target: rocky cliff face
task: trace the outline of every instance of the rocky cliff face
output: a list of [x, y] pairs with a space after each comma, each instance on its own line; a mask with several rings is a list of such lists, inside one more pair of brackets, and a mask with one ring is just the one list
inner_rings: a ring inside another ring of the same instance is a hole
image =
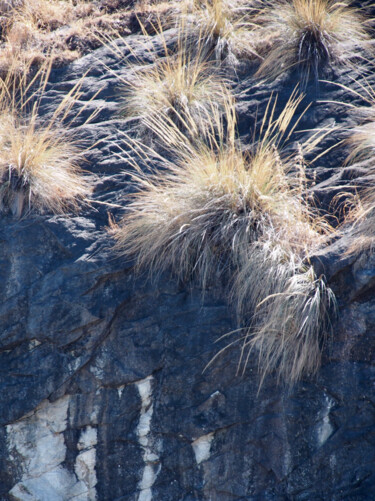
[[[102, 48], [63, 69], [54, 70], [43, 104], [44, 114], [50, 113], [57, 101], [87, 71], [82, 88], [82, 101], [87, 101], [100, 90], [76, 124], [77, 132], [91, 144], [98, 143], [89, 151], [87, 168], [95, 178], [94, 202], [75, 216], [30, 215], [18, 221], [6, 216], [0, 220], [1, 300], [0, 427], [0, 499], [29, 501], [106, 500], [110, 501], [245, 500], [372, 500], [375, 495], [375, 424], [374, 307], [375, 268], [373, 253], [347, 255], [350, 237], [344, 234], [313, 259], [318, 272], [324, 272], [338, 299], [338, 313], [324, 347], [324, 362], [316, 378], [303, 380], [290, 390], [277, 385], [275, 378], [268, 378], [259, 392], [256, 359], [251, 357], [245, 373], [237, 376], [238, 348], [229, 349], [204, 371], [207, 364], [228, 341], [221, 336], [237, 328], [236, 320], [223, 291], [223, 284], [214, 284], [203, 294], [197, 287], [179, 283], [166, 274], [155, 284], [145, 275], [135, 275], [132, 263], [117, 257], [111, 250], [113, 243], [106, 230], [108, 208], [117, 219], [122, 210], [102, 203], [125, 205], [130, 186], [126, 162], [116, 155], [122, 132], [132, 126], [118, 114], [120, 97], [117, 78], [103, 64], [119, 73], [127, 71], [108, 48]], [[298, 129], [339, 126], [321, 145], [322, 150], [339, 142], [357, 121], [348, 108], [333, 101], [360, 104], [361, 98], [331, 84], [322, 83], [307, 89], [305, 103], [312, 102]], [[370, 180], [364, 163], [346, 167], [342, 164], [347, 152], [342, 146], [328, 152], [315, 166], [317, 183], [313, 189], [322, 208], [327, 208], [335, 195], [348, 185], [354, 187]], [[296, 85], [293, 77], [258, 86], [250, 68], [239, 74], [236, 87], [240, 132], [245, 143], [256, 113], [264, 109], [271, 91], [278, 92], [280, 108]], [[353, 86], [351, 70], [341, 70], [329, 79]], [[100, 107], [94, 123], [83, 125], [86, 115]], [[131, 35], [127, 42], [137, 45], [140, 35]]]

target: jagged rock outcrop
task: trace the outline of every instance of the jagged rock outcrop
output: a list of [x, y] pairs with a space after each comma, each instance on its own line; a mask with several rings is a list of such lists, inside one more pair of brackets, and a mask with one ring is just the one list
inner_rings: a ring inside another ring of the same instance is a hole
[[[97, 203], [124, 204], [131, 188], [126, 162], [115, 155], [122, 138], [121, 132], [134, 125], [117, 114], [121, 97], [117, 79], [103, 64], [119, 72], [128, 71], [106, 46], [65, 68], [54, 70], [41, 110], [48, 115], [58, 100], [86, 71], [81, 98], [84, 102], [100, 91], [76, 123], [77, 131], [92, 147], [86, 168], [95, 176], [94, 202], [75, 216], [30, 215], [17, 222], [7, 215], [0, 222], [1, 331], [0, 360], [0, 500], [36, 501], [99, 500], [113, 501], [242, 500], [372, 500], [375, 495], [375, 423], [374, 306], [375, 268], [373, 254], [347, 254], [350, 236], [344, 234], [313, 259], [317, 270], [325, 274], [338, 299], [338, 313], [324, 347], [324, 362], [316, 378], [303, 380], [291, 390], [278, 386], [274, 378], [267, 379], [258, 394], [256, 357], [251, 357], [244, 375], [236, 375], [239, 347], [229, 349], [204, 371], [213, 356], [229, 342], [223, 335], [237, 328], [235, 316], [223, 292], [223, 284], [213, 284], [204, 294], [196, 287], [178, 283], [167, 274], [154, 284], [146, 275], [136, 275], [130, 262], [116, 256], [107, 230], [108, 210], [118, 219], [122, 209]], [[307, 88], [305, 103], [314, 100], [298, 129], [339, 126], [320, 146], [322, 151], [340, 141], [356, 121], [348, 108], [333, 101], [348, 101], [360, 105], [361, 98], [331, 84], [320, 83], [319, 88]], [[343, 164], [347, 151], [342, 144], [318, 160], [314, 192], [321, 207], [327, 210], [335, 195], [348, 185], [355, 186], [368, 181], [368, 168], [361, 163], [347, 168]], [[280, 108], [296, 85], [293, 77], [262, 85], [252, 79], [250, 67], [237, 81], [239, 127], [244, 143], [251, 136], [254, 117], [265, 107], [271, 91], [278, 92]], [[338, 71], [334, 81], [353, 86], [351, 69]], [[82, 125], [89, 114], [101, 108], [93, 123]], [[136, 44], [140, 35], [129, 36], [128, 42]]]

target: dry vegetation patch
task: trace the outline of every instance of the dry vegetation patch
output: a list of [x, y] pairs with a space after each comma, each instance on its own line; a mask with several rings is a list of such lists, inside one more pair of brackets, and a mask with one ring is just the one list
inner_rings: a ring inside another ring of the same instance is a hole
[[[258, 353], [261, 382], [269, 372], [276, 371], [279, 379], [292, 383], [319, 370], [322, 337], [329, 322], [329, 313], [335, 298], [322, 277], [317, 277], [308, 258], [325, 240], [329, 226], [307, 202], [304, 153], [313, 151], [322, 136], [316, 132], [300, 148], [299, 153], [285, 154], [282, 145], [294, 133], [293, 117], [303, 98], [294, 92], [284, 109], [276, 115], [277, 101], [271, 97], [257, 135], [245, 152], [238, 138], [234, 101], [217, 62], [235, 65], [240, 57], [258, 57], [255, 46], [263, 37], [276, 43], [258, 73], [273, 76], [282, 69], [298, 64], [307, 80], [311, 72], [316, 76], [322, 63], [352, 59], [354, 48], [367, 44], [368, 36], [358, 12], [327, 0], [306, 0], [280, 1], [279, 8], [271, 12], [269, 3], [260, 8], [243, 0], [205, 0], [187, 2], [178, 19], [178, 39], [175, 49], [169, 49], [164, 38], [160, 19], [150, 26], [163, 40], [164, 56], [148, 66], [138, 59], [129, 66], [133, 78], [120, 79], [124, 85], [124, 111], [127, 116], [137, 117], [155, 139], [151, 146], [124, 133], [122, 154], [133, 168], [133, 180], [137, 188], [119, 225], [112, 224], [118, 252], [135, 259], [139, 269], [147, 269], [154, 277], [169, 269], [180, 280], [197, 279], [203, 289], [216, 279], [229, 281], [232, 301], [237, 311], [242, 333], [231, 344], [240, 342], [242, 347], [240, 361], [245, 367], [250, 353]], [[54, 113], [41, 123], [39, 109], [51, 66], [68, 51], [70, 59], [78, 56], [91, 42], [98, 45], [127, 30], [126, 23], [117, 28], [115, 17], [122, 8], [122, 2], [95, 2], [52, 0], [33, 0], [15, 3], [4, 11], [3, 45], [0, 54], [0, 67], [8, 76], [1, 82], [0, 105], [0, 210], [19, 216], [30, 210], [58, 213], [77, 209], [91, 189], [81, 170], [82, 149], [66, 120], [79, 94], [79, 85], [67, 94]], [[137, 2], [137, 8], [143, 12], [152, 7], [160, 15], [165, 3]], [[350, 28], [353, 38], [345, 49], [343, 30]], [[34, 63], [43, 64], [34, 76], [29, 70]], [[146, 36], [147, 26], [135, 15], [138, 25]]]
[[0, 208], [2, 212], [10, 212], [17, 217], [28, 211], [61, 213], [78, 209], [80, 203], [92, 190], [79, 165], [83, 161], [82, 147], [74, 131], [69, 129], [66, 119], [79, 94], [79, 86], [74, 87], [57, 106], [52, 116], [42, 119], [39, 115], [39, 106], [48, 78], [50, 66], [42, 66], [32, 80], [28, 82], [27, 71], [21, 80], [9, 79], [1, 82], [0, 98]]
[[[145, 64], [135, 55], [136, 63], [128, 64], [129, 71], [128, 76], [118, 75], [123, 94], [123, 102], [122, 111], [126, 116], [139, 119], [142, 131], [147, 134], [147, 124], [148, 120], [161, 114], [169, 117], [182, 129], [191, 129], [191, 120], [193, 120], [201, 133], [213, 123], [211, 119], [213, 112], [224, 113], [225, 103], [231, 100], [229, 89], [229, 83], [214, 64], [205, 58], [203, 51], [198, 47], [193, 48], [183, 34], [179, 37], [175, 48], [169, 49], [163, 36], [163, 32], [159, 29], [159, 35], [163, 43], [163, 55], [153, 65]], [[134, 59], [134, 51], [130, 50]]]
[[273, 78], [290, 68], [297, 67], [301, 73], [301, 78], [305, 83], [311, 76], [317, 79], [322, 69], [330, 64], [348, 64], [357, 58], [363, 58], [370, 48], [370, 35], [368, 30], [371, 20], [367, 19], [360, 10], [350, 6], [350, 2], [331, 0], [280, 0], [276, 2], [266, 1], [259, 20], [260, 26], [259, 30], [260, 38], [272, 38], [271, 49], [264, 54], [264, 60], [257, 75]]
[[[119, 226], [113, 226], [118, 251], [135, 259], [138, 267], [148, 270], [154, 276], [169, 268], [182, 281], [195, 276], [204, 287], [213, 280], [230, 276], [233, 284], [232, 297], [242, 322], [252, 320], [243, 331], [243, 352], [255, 350], [259, 353], [259, 369], [263, 377], [276, 368], [280, 379], [291, 382], [298, 380], [303, 374], [316, 372], [320, 363], [320, 336], [324, 329], [333, 295], [322, 278], [317, 278], [308, 262], [309, 253], [320, 244], [329, 226], [307, 205], [303, 195], [305, 179], [301, 159], [296, 155], [286, 157], [279, 152], [284, 135], [291, 134], [290, 122], [301, 99], [293, 95], [282, 113], [275, 118], [275, 103], [271, 101], [262, 124], [259, 141], [255, 141], [249, 154], [244, 154], [236, 139], [236, 122], [233, 107], [228, 102], [224, 120], [215, 108], [212, 113], [211, 128], [201, 140], [183, 133], [168, 116], [157, 116], [148, 120], [148, 125], [172, 154], [166, 158], [153, 149], [126, 137], [124, 152], [135, 170], [133, 177], [138, 187]], [[163, 171], [145, 175], [145, 167], [157, 159]], [[318, 139], [314, 138], [306, 147], [312, 149]], [[191, 128], [197, 127], [191, 119]]]
[[186, 2], [187, 9], [182, 11], [182, 15], [186, 17], [185, 27], [191, 36], [195, 38], [200, 46], [204, 46], [208, 54], [213, 54], [216, 60], [220, 61], [224, 61], [230, 65], [235, 65], [239, 58], [248, 58], [252, 59], [257, 58], [257, 54], [255, 46], [255, 40], [253, 30], [256, 25], [254, 20], [258, 10], [255, 6], [255, 2], [243, 0], [192, 0]]
[[[167, 4], [162, 2], [142, 4], [133, 6], [135, 10], [130, 10], [127, 1], [114, 6], [112, 2], [80, 0], [20, 0], [3, 4], [1, 22], [0, 53], [0, 71], [4, 76], [9, 70], [18, 68], [20, 72], [33, 65], [38, 66], [51, 57], [55, 67], [66, 64], [101, 45], [104, 35], [114, 37], [129, 34], [135, 27], [134, 21], [137, 13], [142, 17], [152, 12], [156, 21], [157, 16], [167, 15], [167, 11], [173, 7], [174, 2]], [[137, 29], [141, 29], [138, 22]]]
[[373, 251], [375, 242], [375, 198], [373, 186], [373, 182], [375, 177], [375, 91], [366, 80], [356, 83], [359, 84], [359, 92], [342, 86], [345, 89], [355, 94], [363, 99], [367, 106], [357, 106], [352, 108], [352, 113], [360, 123], [351, 130], [347, 142], [350, 147], [350, 153], [347, 159], [348, 164], [365, 161], [368, 166], [368, 174], [366, 184], [362, 183], [357, 188], [357, 192], [354, 197], [347, 196], [347, 204], [349, 208], [347, 216], [344, 222], [344, 228], [350, 227], [350, 232], [353, 237], [349, 251], [351, 253], [365, 251]]

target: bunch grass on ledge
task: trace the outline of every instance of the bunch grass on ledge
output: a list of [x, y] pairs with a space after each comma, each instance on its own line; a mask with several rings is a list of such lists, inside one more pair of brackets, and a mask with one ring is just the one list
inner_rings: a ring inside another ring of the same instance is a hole
[[258, 71], [258, 76], [273, 78], [277, 77], [280, 73], [296, 67], [300, 70], [302, 82], [306, 83], [310, 77], [318, 79], [322, 69], [332, 64], [349, 64], [355, 59], [363, 59], [370, 49], [370, 41], [371, 37], [369, 33], [370, 22], [359, 9], [350, 6], [351, 2], [331, 0], [278, 0], [277, 4], [272, 1], [266, 3], [261, 15], [261, 24], [260, 31], [264, 36], [272, 39], [271, 48], [265, 56], [264, 60]]
[[149, 133], [147, 122], [158, 116], [167, 116], [181, 128], [193, 120], [198, 129], [202, 132], [213, 123], [211, 116], [214, 109], [220, 113], [224, 112], [225, 102], [231, 99], [229, 89], [230, 83], [213, 63], [206, 58], [204, 47], [199, 44], [192, 44], [186, 33], [183, 19], [179, 25], [177, 38], [167, 39], [161, 23], [154, 27], [161, 46], [161, 54], [155, 62], [144, 61], [146, 53], [146, 59], [154, 59], [154, 48], [155, 38], [150, 36], [143, 26], [143, 33], [145, 38], [144, 49], [142, 57], [125, 41], [126, 50], [129, 54], [125, 57], [123, 48], [114, 41], [106, 40], [107, 45], [116, 56], [125, 63], [127, 70], [125, 77], [120, 71], [114, 72], [120, 83], [119, 89], [122, 94], [122, 104], [121, 111], [126, 117], [136, 119], [138, 123], [137, 134], [144, 137]]
[[353, 78], [354, 88], [338, 83], [336, 85], [363, 101], [363, 105], [347, 104], [350, 108], [352, 117], [359, 123], [348, 131], [348, 136], [345, 142], [349, 148], [349, 152], [345, 164], [350, 165], [360, 162], [367, 170], [366, 179], [362, 179], [356, 187], [356, 193], [344, 193], [340, 196], [345, 200], [345, 217], [341, 227], [349, 231], [350, 238], [349, 254], [364, 252], [373, 252], [375, 248], [375, 199], [373, 186], [375, 174], [375, 90], [370, 84], [366, 77], [359, 80]]
[[[280, 379], [293, 383], [305, 374], [315, 372], [320, 366], [320, 342], [333, 296], [322, 278], [317, 278], [308, 262], [309, 253], [319, 246], [329, 227], [306, 203], [304, 197], [305, 181], [303, 164], [299, 155], [286, 156], [279, 153], [283, 142], [293, 131], [291, 121], [302, 98], [294, 94], [278, 117], [275, 117], [276, 101], [271, 99], [261, 127], [260, 139], [254, 142], [251, 153], [245, 154], [237, 140], [235, 112], [231, 103], [227, 103], [224, 120], [214, 107], [210, 131], [201, 139], [183, 134], [168, 116], [151, 118], [148, 125], [171, 154], [166, 158], [153, 149], [126, 137], [123, 152], [134, 169], [133, 179], [138, 188], [132, 199], [120, 224], [112, 226], [118, 252], [136, 259], [137, 267], [148, 270], [154, 277], [169, 269], [182, 281], [197, 278], [203, 288], [214, 280], [232, 277], [232, 302], [237, 305], [240, 321], [244, 324], [243, 351], [257, 349], [262, 382], [268, 372], [276, 370]], [[311, 151], [319, 139], [317, 135], [304, 146]], [[148, 172], [155, 160], [162, 171]]]
[[0, 81], [0, 208], [2, 212], [10, 212], [17, 217], [28, 211], [60, 213], [78, 209], [80, 203], [92, 190], [79, 165], [83, 161], [82, 148], [69, 127], [67, 118], [79, 94], [79, 86], [75, 86], [63, 99], [50, 117], [42, 121], [39, 115], [39, 107], [49, 78], [50, 65], [43, 65], [29, 82], [27, 72], [19, 79], [15, 80], [11, 77], [6, 81]]
[[166, 115], [181, 126], [183, 122], [194, 120], [201, 131], [210, 125], [210, 115], [213, 109], [213, 103], [222, 114], [226, 99], [229, 99], [228, 87], [222, 77], [212, 63], [204, 59], [199, 48], [194, 54], [184, 42], [179, 42], [177, 53], [172, 55], [165, 44], [165, 57], [151, 66], [140, 67], [135, 70], [133, 80], [125, 81], [123, 97], [123, 111], [126, 116], [138, 118], [144, 126], [148, 120], [161, 114]]
[[213, 54], [216, 61], [224, 61], [229, 65], [236, 65], [239, 59], [244, 58], [248, 58], [253, 59], [258, 57], [255, 47], [253, 30], [256, 25], [254, 21], [259, 8], [255, 7], [254, 2], [247, 0], [193, 0], [187, 2], [187, 10], [181, 14], [190, 20], [184, 23], [187, 31], [191, 31], [193, 35], [205, 48], [207, 52]]
[[233, 342], [242, 342], [239, 370], [245, 370], [250, 356], [255, 350], [258, 354], [258, 366], [261, 378], [260, 387], [267, 373], [275, 371], [279, 380], [292, 384], [296, 382], [305, 374], [314, 375], [320, 369], [322, 345], [330, 328], [330, 316], [335, 312], [335, 297], [332, 291], [326, 284], [324, 277], [317, 277], [307, 258], [280, 244], [275, 235], [267, 241], [263, 240], [252, 246], [246, 252], [234, 281], [233, 294], [242, 317], [248, 316], [249, 311], [255, 311], [250, 328], [244, 329], [244, 335]]

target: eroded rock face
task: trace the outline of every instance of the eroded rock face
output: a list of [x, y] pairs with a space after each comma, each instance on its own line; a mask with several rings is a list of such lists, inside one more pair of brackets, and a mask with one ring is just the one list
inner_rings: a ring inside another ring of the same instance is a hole
[[[347, 236], [335, 242], [315, 257], [316, 268], [325, 273], [338, 298], [339, 312], [325, 347], [323, 365], [316, 379], [305, 379], [290, 390], [277, 386], [275, 378], [268, 378], [259, 393], [256, 358], [251, 356], [245, 375], [237, 375], [239, 348], [229, 349], [204, 371], [215, 354], [229, 342], [223, 335], [238, 327], [221, 283], [214, 284], [204, 293], [164, 275], [155, 285], [145, 276], [136, 276], [131, 264], [115, 256], [111, 249], [112, 242], [106, 231], [108, 206], [93, 203], [77, 216], [29, 216], [19, 221], [4, 217], [0, 223], [1, 322], [0, 383], [0, 500], [27, 501], [80, 500], [139, 501], [214, 500], [369, 500], [375, 498], [375, 465], [374, 256], [347, 255]], [[128, 123], [117, 114], [120, 97], [116, 77], [99, 64], [98, 59], [117, 72], [127, 71], [108, 48], [101, 49], [66, 68], [55, 71], [43, 104], [45, 113], [50, 113], [57, 100], [88, 70], [82, 89], [84, 101], [101, 91], [81, 116], [82, 122], [93, 109], [102, 108], [93, 124], [78, 127], [77, 131], [97, 146], [91, 150], [88, 169], [97, 176], [94, 200], [120, 205], [130, 188], [127, 164], [114, 154]], [[280, 108], [296, 84], [292, 79], [256, 87], [250, 72], [238, 81], [240, 129], [244, 142], [252, 133], [251, 127], [257, 110], [265, 108], [271, 89], [278, 91]], [[346, 153], [341, 147], [320, 158], [314, 190], [322, 207], [327, 207], [336, 193], [348, 182], [348, 168], [342, 167]], [[314, 103], [301, 122], [301, 129], [336, 123], [346, 128], [356, 122], [347, 109], [336, 103]], [[319, 93], [322, 101], [349, 101], [359, 104], [361, 100], [330, 84], [320, 84]], [[350, 178], [365, 183], [368, 170], [361, 164], [350, 167]], [[322, 150], [344, 138], [344, 128], [327, 137], [321, 146]], [[336, 78], [345, 85], [350, 82], [349, 71], [340, 71]], [[114, 217], [119, 217], [121, 210], [111, 206]], [[315, 96], [316, 88], [307, 91], [307, 97]], [[138, 43], [137, 37], [129, 37], [130, 43]]]

